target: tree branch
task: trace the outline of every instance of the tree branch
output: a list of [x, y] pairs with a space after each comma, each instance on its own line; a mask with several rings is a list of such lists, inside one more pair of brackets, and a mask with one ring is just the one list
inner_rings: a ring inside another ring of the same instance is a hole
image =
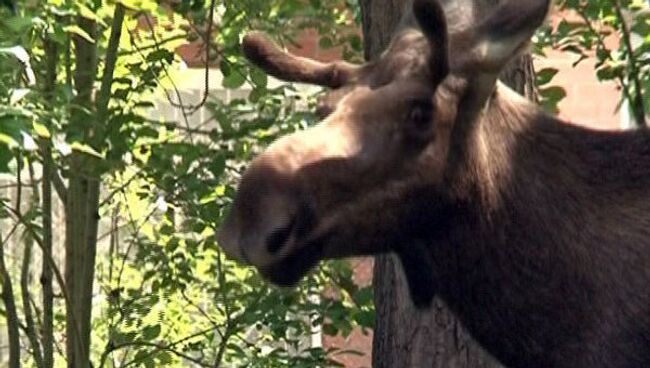
[[[16, 310], [15, 301], [12, 293], [13, 291], [7, 270], [3, 259], [0, 263], [0, 274], [3, 278], [2, 283], [2, 297], [5, 307], [7, 326], [7, 330], [9, 342], [9, 368], [20, 368], [20, 338], [18, 328], [19, 324]], [[4, 257], [3, 245], [0, 245], [0, 257]]]
[[[156, 348], [157, 350], [170, 352], [178, 356], [188, 360], [203, 367], [210, 367], [210, 365], [179, 351], [175, 350], [174, 347], [185, 342], [197, 337], [202, 336], [212, 331], [212, 328], [208, 328], [187, 336], [165, 345], [154, 343], [138, 341], [129, 342], [113, 346], [106, 354], [121, 349], [134, 346], [146, 346]], [[123, 366], [126, 367], [135, 364], [152, 354], [148, 354], [138, 359], [128, 362]], [[102, 368], [105, 361], [103, 356], [99, 367]]]
[[634, 54], [634, 50], [631, 39], [631, 33], [626, 20], [622, 11], [620, 0], [614, 0], [614, 6], [617, 16], [621, 23], [621, 29], [623, 41], [628, 53], [628, 59], [629, 71], [628, 75], [634, 86], [634, 95], [632, 96], [630, 101], [637, 125], [641, 127], [646, 127], [644, 103], [643, 102], [643, 93], [639, 76], [639, 71], [637, 67], [636, 58]]
[[67, 188], [62, 178], [57, 171], [53, 169], [55, 164], [51, 158], [51, 147], [46, 148], [50, 153], [50, 160], [51, 160], [50, 164], [51, 170], [50, 168], [48, 177], [54, 187], [55, 191], [56, 191], [59, 198], [62, 203], [66, 203], [67, 199]]
[[0, 262], [0, 273], [2, 288], [2, 293], [1, 297], [5, 306], [5, 310], [7, 326], [7, 331], [9, 343], [9, 368], [20, 368], [20, 348], [19, 321], [16, 309], [15, 301], [11, 279], [6, 267], [4, 259], [4, 247], [5, 243], [1, 239], [1, 233], [0, 235]]
[[125, 12], [125, 8], [121, 3], [117, 2], [115, 6], [111, 28], [111, 33], [108, 42], [106, 53], [104, 69], [101, 81], [101, 86], [96, 98], [97, 120], [97, 124], [104, 124], [106, 117], [111, 94], [111, 88], [113, 80], [113, 76], [118, 56], [118, 52]]

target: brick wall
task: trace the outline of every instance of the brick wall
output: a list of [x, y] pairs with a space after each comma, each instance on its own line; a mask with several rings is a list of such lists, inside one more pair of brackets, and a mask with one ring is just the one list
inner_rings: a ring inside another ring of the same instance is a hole
[[585, 60], [575, 67], [571, 67], [576, 59], [576, 55], [549, 50], [545, 59], [535, 58], [535, 68], [539, 70], [546, 67], [552, 67], [560, 70], [551, 83], [565, 88], [567, 97], [559, 103], [560, 117], [572, 123], [598, 129], [618, 129], [621, 125], [620, 117], [616, 110], [620, 97], [620, 92], [613, 82], [602, 83], [597, 80], [594, 70], [595, 61], [591, 59]]

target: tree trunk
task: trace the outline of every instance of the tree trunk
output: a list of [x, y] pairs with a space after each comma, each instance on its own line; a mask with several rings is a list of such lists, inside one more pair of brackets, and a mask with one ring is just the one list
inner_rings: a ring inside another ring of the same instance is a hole
[[[92, 297], [97, 240], [100, 179], [97, 170], [98, 164], [95, 159], [82, 152], [74, 152], [70, 158], [69, 184], [65, 207], [66, 213], [66, 236], [65, 245], [66, 251], [65, 282], [69, 297], [66, 313], [66, 349], [68, 368], [90, 368], [90, 344]], [[71, 109], [71, 124], [81, 134], [85, 136], [87, 141], [93, 136], [98, 124], [93, 124], [92, 107], [92, 94], [97, 68], [97, 52], [96, 45], [74, 35], [76, 64], [75, 75], [75, 88], [77, 92], [74, 105]], [[91, 38], [96, 39], [96, 24], [91, 20], [78, 16], [77, 23]]]
[[[53, 232], [52, 218], [53, 214], [52, 203], [52, 177], [55, 173], [55, 167], [52, 157], [51, 142], [41, 141], [41, 147], [43, 162], [43, 167], [41, 188], [42, 194], [42, 226], [43, 248], [41, 249], [42, 255], [42, 271], [40, 279], [42, 287], [42, 323], [41, 332], [42, 340], [43, 368], [53, 368], [54, 364], [54, 305], [53, 272], [52, 265], [46, 260], [51, 259], [53, 248]], [[56, 43], [51, 38], [46, 38], [44, 42], [44, 48], [47, 65], [44, 93], [48, 102], [53, 103], [57, 80], [57, 64], [59, 51]]]
[[[71, 155], [69, 184], [66, 196], [66, 270], [65, 277], [71, 305], [67, 308], [66, 321], [68, 368], [91, 368], [90, 356], [92, 313], [92, 297], [96, 258], [102, 168], [98, 159], [82, 152], [75, 152]], [[126, 9], [122, 4], [116, 4], [112, 19], [111, 30], [103, 60], [104, 67], [99, 90], [94, 103], [92, 98], [97, 70], [97, 46], [78, 36], [74, 37], [76, 62], [75, 77], [75, 88], [77, 92], [75, 105], [86, 109], [74, 108], [71, 115], [71, 125], [82, 132], [86, 142], [95, 149], [103, 143], [112, 85]], [[95, 40], [97, 33], [97, 26], [94, 21], [81, 17], [77, 17], [77, 24]], [[95, 114], [87, 112], [92, 111], [94, 104]]]
[[[456, 318], [439, 299], [434, 300], [432, 307], [425, 311], [419, 311], [412, 305], [404, 276], [397, 258], [391, 255], [376, 257], [374, 272], [375, 303], [377, 315], [373, 344], [373, 368], [411, 367], [426, 368], [430, 367], [459, 368], [486, 368], [501, 367], [498, 363], [475, 342]], [[388, 44], [407, 6], [411, 7], [411, 1], [393, 0], [360, 0], [361, 6], [366, 59], [372, 59], [378, 56]], [[513, 88], [531, 99], [535, 99], [532, 62], [529, 54], [511, 62], [500, 78]], [[481, 6], [487, 8], [496, 4], [497, 0], [475, 0]]]

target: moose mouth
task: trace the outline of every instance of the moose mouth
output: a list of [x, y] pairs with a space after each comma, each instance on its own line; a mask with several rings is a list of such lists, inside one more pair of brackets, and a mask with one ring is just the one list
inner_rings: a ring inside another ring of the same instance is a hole
[[293, 243], [295, 249], [287, 249], [287, 255], [270, 265], [260, 268], [261, 274], [271, 282], [280, 286], [293, 286], [323, 258], [325, 241], [323, 237], [313, 240], [307, 241], [316, 227], [317, 221], [313, 208], [307, 204], [303, 204], [285, 227], [280, 228], [272, 232], [267, 238], [265, 246], [270, 254], [279, 254]]
[[258, 269], [265, 279], [279, 286], [286, 287], [290, 287], [294, 286], [322, 259], [323, 251], [323, 247], [322, 243], [311, 243], [289, 254], [284, 258], [271, 265]]

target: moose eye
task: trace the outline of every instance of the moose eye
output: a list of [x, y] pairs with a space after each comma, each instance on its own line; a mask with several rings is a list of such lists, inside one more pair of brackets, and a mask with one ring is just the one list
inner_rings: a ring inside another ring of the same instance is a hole
[[433, 115], [433, 103], [429, 100], [419, 100], [411, 103], [411, 106], [408, 115], [408, 130], [414, 135], [424, 138], [431, 130]]

